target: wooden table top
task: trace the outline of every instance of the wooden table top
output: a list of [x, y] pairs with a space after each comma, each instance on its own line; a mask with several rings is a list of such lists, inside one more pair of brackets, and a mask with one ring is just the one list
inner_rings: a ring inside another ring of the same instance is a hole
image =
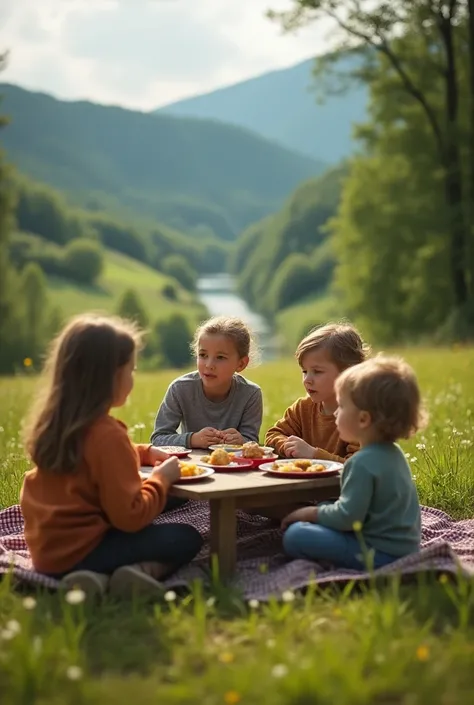
[[[244, 472], [215, 473], [211, 476], [200, 481], [174, 485], [170, 488], [169, 495], [188, 499], [203, 500], [254, 495], [263, 495], [277, 492], [281, 493], [304, 489], [311, 490], [324, 487], [333, 487], [338, 489], [340, 485], [340, 476], [336, 475], [325, 477], [323, 476], [309, 479], [301, 478], [282, 478], [269, 475], [257, 469]], [[197, 461], [208, 451], [200, 450], [194, 450], [191, 454], [192, 460]]]

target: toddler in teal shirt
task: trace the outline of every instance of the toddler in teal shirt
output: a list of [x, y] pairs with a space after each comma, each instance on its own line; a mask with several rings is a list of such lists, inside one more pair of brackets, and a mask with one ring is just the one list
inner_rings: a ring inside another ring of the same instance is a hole
[[336, 393], [338, 404], [336, 423], [341, 439], [347, 442], [360, 442], [361, 449], [346, 462], [342, 472], [340, 498], [335, 502], [324, 502], [315, 507], [304, 507], [289, 514], [283, 521], [285, 552], [291, 557], [328, 561], [338, 566], [358, 570], [368, 566], [378, 568], [419, 550], [421, 530], [420, 508], [416, 488], [404, 454], [396, 442], [399, 438], [408, 438], [424, 424], [424, 418], [418, 385], [413, 370], [401, 359], [379, 356], [345, 370], [336, 381]]

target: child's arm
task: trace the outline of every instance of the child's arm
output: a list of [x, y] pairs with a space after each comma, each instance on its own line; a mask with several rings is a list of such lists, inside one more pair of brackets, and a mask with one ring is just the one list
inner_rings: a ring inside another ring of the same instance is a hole
[[165, 460], [162, 466], [170, 467], [171, 472], [162, 474], [155, 473], [144, 481], [140, 478], [138, 461], [147, 460], [146, 446], [133, 447], [124, 428], [122, 433], [113, 432], [105, 433], [97, 444], [87, 452], [87, 461], [92, 475], [97, 485], [102, 509], [113, 527], [126, 532], [135, 532], [147, 526], [164, 508], [171, 479], [176, 471], [177, 480], [179, 476], [179, 467], [176, 458]]
[[176, 433], [182, 420], [182, 411], [174, 390], [172, 385], [170, 385], [159, 409], [155, 420], [154, 429], [151, 438], [151, 443], [156, 446], [161, 446], [168, 445], [189, 447], [191, 433]]
[[345, 455], [341, 456], [337, 454], [332, 454], [325, 450], [319, 447], [315, 449], [316, 451], [314, 457], [318, 459], [332, 461], [341, 463], [345, 463], [353, 454], [357, 452], [360, 448], [359, 444], [348, 444], [346, 450], [347, 451]]
[[342, 475], [340, 496], [337, 502], [318, 505], [317, 522], [329, 528], [340, 531], [354, 531], [357, 523], [364, 524], [374, 492], [374, 482], [372, 474], [364, 461], [357, 455], [345, 464]]
[[300, 521], [304, 522], [317, 523], [337, 531], [355, 531], [358, 522], [363, 527], [374, 491], [372, 476], [367, 468], [358, 459], [357, 463], [358, 467], [354, 470], [355, 462], [350, 460], [345, 466], [342, 477], [342, 483], [340, 497], [336, 502], [324, 502], [315, 507], [303, 507], [292, 512], [282, 520], [281, 527], [284, 531], [292, 524]]
[[276, 424], [268, 430], [265, 436], [265, 445], [274, 448], [279, 455], [284, 455], [284, 445], [290, 436], [296, 436], [301, 437], [302, 429], [299, 408], [300, 399], [286, 410], [283, 418], [276, 422]]

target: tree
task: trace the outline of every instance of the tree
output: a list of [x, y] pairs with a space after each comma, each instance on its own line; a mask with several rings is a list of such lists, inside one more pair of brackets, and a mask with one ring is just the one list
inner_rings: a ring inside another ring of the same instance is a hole
[[[469, 49], [470, 65], [471, 137], [468, 162], [471, 174], [471, 197], [474, 193], [474, 108], [472, 104], [474, 97], [474, 26], [472, 18], [473, 2], [466, 0], [378, 0], [293, 0], [293, 10], [283, 13], [270, 13], [271, 17], [280, 20], [286, 29], [294, 29], [322, 19], [330, 18], [341, 32], [343, 38], [338, 48], [355, 50], [365, 57], [365, 68], [357, 74], [369, 83], [373, 76], [375, 54], [383, 56], [407, 98], [421, 110], [431, 135], [431, 150], [436, 154], [437, 164], [443, 175], [446, 226], [449, 249], [448, 257], [454, 310], [468, 316], [474, 300], [474, 259], [470, 258], [472, 234], [472, 209], [467, 209], [465, 197], [467, 191], [462, 161], [460, 128], [459, 48], [466, 41], [463, 26], [468, 17], [470, 30], [467, 41]], [[425, 91], [422, 83], [413, 78], [419, 68], [413, 61], [414, 52], [405, 53], [407, 36], [425, 45], [424, 60], [438, 75], [442, 92], [434, 97]], [[338, 54], [334, 54], [326, 59], [332, 63]], [[435, 103], [440, 100], [439, 110]]]
[[26, 353], [28, 357], [34, 360], [38, 358], [43, 349], [44, 343], [45, 324], [47, 320], [48, 308], [48, 301], [45, 275], [37, 263], [28, 263], [21, 274], [20, 287], [21, 296], [24, 308], [24, 339], [26, 347]]
[[192, 333], [188, 321], [183, 315], [176, 313], [166, 320], [161, 320], [156, 323], [154, 331], [155, 335], [155, 347], [161, 353], [169, 366], [179, 368], [186, 366], [191, 361], [191, 351], [190, 347], [192, 339]]
[[140, 328], [144, 329], [148, 326], [149, 320], [148, 315], [138, 294], [134, 289], [127, 289], [123, 294], [118, 304], [117, 311], [118, 315], [122, 317], [133, 321], [138, 324]]
[[[15, 203], [15, 196], [10, 181], [10, 170], [4, 160], [3, 153], [0, 151], [0, 371], [5, 372], [10, 371], [14, 365], [16, 354], [15, 350], [16, 346], [15, 339], [18, 333], [18, 302], [15, 296], [15, 290], [12, 267], [9, 258], [9, 237], [13, 224], [13, 218]], [[7, 59], [7, 53], [0, 54], [0, 71], [4, 69]], [[5, 126], [8, 121], [0, 115], [0, 128]]]
[[74, 240], [66, 246], [64, 257], [64, 263], [67, 271], [72, 278], [77, 281], [84, 284], [92, 284], [96, 282], [103, 270], [104, 262], [104, 253], [102, 248], [98, 243], [85, 239]]
[[162, 272], [176, 279], [183, 287], [189, 291], [196, 291], [197, 273], [184, 257], [180, 255], [175, 254], [173, 255], [169, 255], [163, 259], [162, 266]]
[[276, 272], [271, 286], [269, 290], [269, 304], [275, 313], [318, 291], [319, 286], [311, 263], [306, 256], [296, 253], [287, 257]]

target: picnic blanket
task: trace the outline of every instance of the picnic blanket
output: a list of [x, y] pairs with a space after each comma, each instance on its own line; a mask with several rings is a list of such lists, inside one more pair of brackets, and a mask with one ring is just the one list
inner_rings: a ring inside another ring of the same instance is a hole
[[[269, 519], [239, 511], [237, 526], [237, 553], [238, 567], [235, 583], [246, 599], [266, 600], [271, 596], [281, 596], [284, 591], [301, 589], [315, 582], [321, 585], [332, 583], [345, 583], [351, 580], [366, 580], [370, 577], [368, 573], [336, 568], [305, 560], [290, 560], [281, 553], [281, 532]], [[474, 519], [455, 521], [442, 511], [428, 507], [422, 507], [422, 550], [418, 553], [400, 559], [390, 565], [375, 571], [380, 576], [400, 575], [409, 576], [422, 572], [462, 573], [474, 577]], [[57, 581], [34, 571], [25, 542], [23, 530], [23, 519], [19, 504], [0, 511], [0, 576], [12, 571], [14, 578], [21, 584], [41, 586], [54, 589], [60, 585]], [[190, 502], [182, 507], [158, 517], [154, 523], [179, 522], [192, 524], [207, 540], [210, 527], [209, 509], [207, 503]], [[209, 583], [209, 543], [205, 541], [202, 551], [194, 562], [173, 574], [165, 583], [167, 588], [174, 589], [188, 586], [197, 578]]]

